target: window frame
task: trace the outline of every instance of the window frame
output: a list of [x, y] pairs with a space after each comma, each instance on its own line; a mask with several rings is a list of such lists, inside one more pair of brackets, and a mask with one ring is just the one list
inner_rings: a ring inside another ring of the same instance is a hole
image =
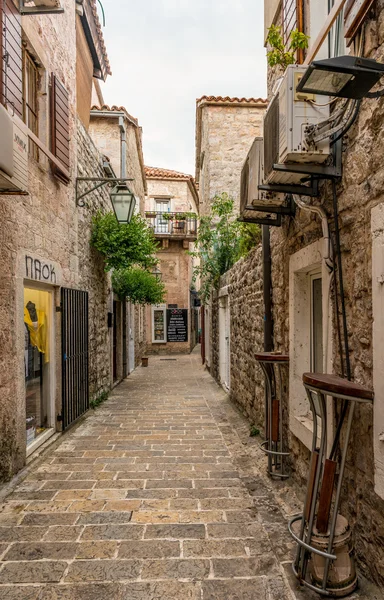
[[[39, 97], [40, 77], [41, 79], [39, 68], [33, 56], [27, 48], [23, 48], [23, 96], [22, 100], [23, 108], [23, 120], [27, 127], [39, 138]], [[35, 143], [29, 139], [29, 155], [38, 161], [39, 159], [39, 150]], [[32, 108], [29, 103], [30, 97], [29, 99], [31, 76], [31, 72], [33, 75], [33, 88], [34, 86], [33, 95], [34, 107]], [[31, 112], [34, 117], [31, 122], [30, 114]]]
[[[151, 317], [152, 339], [152, 344], [163, 344], [167, 343], [167, 329], [166, 308], [166, 304], [162, 304], [158, 305], [151, 305]], [[162, 340], [155, 339], [155, 323], [154, 319], [155, 311], [163, 311], [164, 327], [164, 335]]]
[[321, 318], [322, 330], [324, 329], [324, 325], [323, 298], [322, 279], [322, 275], [321, 270], [316, 270], [308, 274], [309, 278], [310, 294], [309, 292], [310, 304], [310, 362], [311, 372], [316, 372], [323, 373], [324, 369], [324, 353], [323, 340], [321, 340], [322, 362], [321, 371], [316, 370], [315, 363], [316, 363], [315, 356], [316, 352], [315, 347], [315, 316], [314, 295], [314, 291], [313, 287], [315, 281], [321, 281]]

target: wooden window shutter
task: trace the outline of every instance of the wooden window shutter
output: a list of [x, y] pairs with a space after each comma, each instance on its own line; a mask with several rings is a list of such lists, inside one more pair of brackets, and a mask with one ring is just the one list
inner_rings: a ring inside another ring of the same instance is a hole
[[351, 40], [355, 37], [364, 21], [367, 15], [373, 4], [374, 0], [347, 0], [344, 10], [345, 32], [345, 37]]
[[[282, 26], [283, 40], [285, 45], [289, 45], [290, 36], [293, 30], [297, 29], [301, 32], [304, 32], [304, 0], [283, 0], [282, 11]], [[304, 60], [304, 53], [302, 49], [297, 52], [297, 61], [300, 65]]]
[[22, 119], [23, 117], [23, 71], [22, 48], [21, 23], [21, 17], [12, 0], [0, 0], [0, 66], [1, 70], [0, 85], [0, 100], [2, 104], [11, 106], [16, 114]]
[[[63, 85], [58, 79], [54, 73], [51, 77], [51, 144], [51, 151], [63, 165], [68, 172], [70, 168], [70, 148], [69, 125], [69, 94]], [[63, 173], [60, 170], [57, 166], [52, 164], [52, 169], [55, 175], [65, 183], [69, 183], [68, 177]]]

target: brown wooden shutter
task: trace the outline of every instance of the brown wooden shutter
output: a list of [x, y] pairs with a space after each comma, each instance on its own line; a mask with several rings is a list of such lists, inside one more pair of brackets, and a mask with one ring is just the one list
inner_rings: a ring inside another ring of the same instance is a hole
[[[70, 148], [69, 125], [69, 95], [66, 89], [58, 79], [54, 73], [51, 77], [51, 151], [58, 159], [62, 163], [64, 168], [69, 172], [70, 166]], [[64, 182], [68, 183], [69, 181], [67, 177], [56, 165], [52, 165], [53, 173]]]
[[11, 0], [0, 0], [0, 66], [1, 70], [0, 87], [0, 99], [2, 104], [11, 106], [17, 115], [23, 119], [23, 73], [21, 23], [21, 18], [19, 12]]
[[345, 32], [345, 37], [352, 40], [358, 32], [366, 17], [373, 4], [374, 0], [347, 0], [344, 10]]

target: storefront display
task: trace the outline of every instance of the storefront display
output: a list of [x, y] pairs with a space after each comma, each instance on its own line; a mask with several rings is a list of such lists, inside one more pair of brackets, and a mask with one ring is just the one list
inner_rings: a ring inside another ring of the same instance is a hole
[[24, 352], [25, 374], [26, 404], [26, 442], [28, 446], [50, 426], [50, 366], [49, 343], [51, 321], [52, 303], [51, 294], [46, 291], [29, 288], [24, 288]]
[[162, 308], [158, 309], [154, 309], [153, 314], [153, 324], [154, 342], [166, 342], [165, 333], [166, 333], [165, 328], [165, 310]]

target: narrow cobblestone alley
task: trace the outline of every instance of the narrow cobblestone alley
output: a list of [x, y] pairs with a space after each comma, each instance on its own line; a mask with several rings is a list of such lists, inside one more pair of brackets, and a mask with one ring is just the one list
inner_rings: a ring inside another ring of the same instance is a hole
[[61, 440], [59, 445], [30, 467], [28, 475], [5, 500], [0, 517], [0, 598], [4, 600], [188, 600], [290, 600], [294, 597], [285, 582], [292, 545], [287, 533], [283, 505], [293, 512], [299, 510], [294, 495], [288, 488], [278, 484], [276, 497], [272, 495], [271, 485], [257, 467], [258, 443], [250, 438], [248, 425], [226, 399], [224, 393], [201, 366], [198, 354], [175, 358], [150, 358], [149, 369], [140, 368], [118, 387], [106, 403]]

